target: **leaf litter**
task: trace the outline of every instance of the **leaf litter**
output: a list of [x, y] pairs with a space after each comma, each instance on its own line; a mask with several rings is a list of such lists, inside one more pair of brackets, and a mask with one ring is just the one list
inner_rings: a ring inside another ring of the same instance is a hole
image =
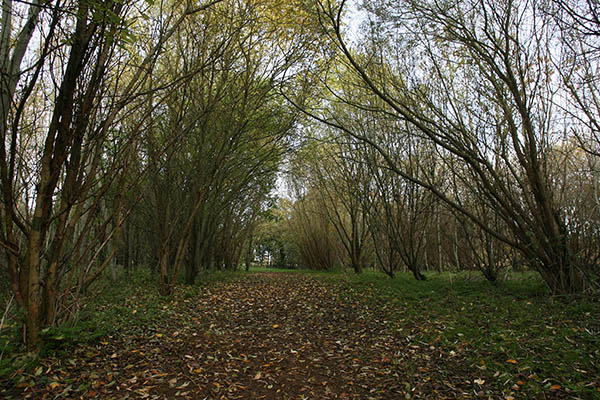
[[[95, 345], [78, 345], [68, 357], [44, 359], [33, 374], [22, 376], [14, 386], [15, 378], [2, 382], [1, 394], [6, 398], [57, 399], [396, 399], [425, 398], [519, 398], [519, 384], [512, 388], [510, 394], [494, 389], [502, 386], [503, 374], [485, 375], [485, 362], [474, 366], [466, 362], [469, 345], [465, 342], [455, 342], [451, 349], [439, 343], [440, 339], [424, 340], [444, 328], [436, 322], [404, 316], [402, 308], [390, 309], [389, 304], [377, 305], [363, 293], [355, 293], [342, 282], [334, 282], [300, 274], [262, 273], [243, 275], [231, 281], [216, 283], [194, 296], [185, 295], [183, 288], [163, 311], [157, 322], [135, 330], [126, 329], [103, 339]], [[549, 385], [553, 397], [562, 397], [559, 384]]]

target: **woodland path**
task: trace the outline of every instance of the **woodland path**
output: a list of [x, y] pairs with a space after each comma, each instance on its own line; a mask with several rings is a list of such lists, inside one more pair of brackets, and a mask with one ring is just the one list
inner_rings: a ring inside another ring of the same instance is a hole
[[[34, 388], [28, 394], [29, 398], [176, 399], [395, 399], [408, 398], [458, 398], [470, 392], [470, 397], [475, 397], [471, 384], [461, 388], [460, 363], [451, 366], [443, 352], [430, 343], [411, 342], [411, 330], [421, 329], [402, 319], [402, 310], [390, 310], [361, 298], [345, 284], [292, 273], [258, 273], [244, 275], [231, 281], [217, 283], [203, 289], [200, 295], [189, 297], [181, 294], [172, 301], [168, 318], [138, 334], [113, 335], [97, 344], [75, 348], [70, 359], [44, 367], [44, 373], [51, 377], [45, 386]], [[442, 357], [446, 359], [443, 371], [438, 370]]]

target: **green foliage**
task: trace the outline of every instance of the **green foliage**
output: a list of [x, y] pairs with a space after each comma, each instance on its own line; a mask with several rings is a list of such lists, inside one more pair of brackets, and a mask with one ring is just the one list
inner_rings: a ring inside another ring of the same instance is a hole
[[62, 353], [79, 344], [93, 343], [108, 333], [105, 326], [98, 325], [94, 319], [90, 318], [73, 324], [68, 323], [57, 327], [50, 327], [46, 328], [40, 332], [40, 336], [43, 343], [42, 356], [48, 354], [52, 354], [56, 352]]

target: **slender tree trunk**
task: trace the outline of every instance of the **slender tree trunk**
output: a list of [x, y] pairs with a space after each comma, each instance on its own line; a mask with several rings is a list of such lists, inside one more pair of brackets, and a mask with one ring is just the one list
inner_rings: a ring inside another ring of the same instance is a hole
[[198, 227], [196, 223], [194, 229], [192, 229], [191, 236], [191, 248], [189, 252], [189, 260], [186, 264], [185, 271], [185, 280], [187, 284], [192, 285], [194, 284], [197, 273], [198, 245], [199, 240]]
[[455, 264], [458, 271], [462, 270], [462, 268], [459, 255], [458, 246], [459, 245], [458, 240], [458, 220], [456, 217], [455, 220], [454, 232], [453, 251], [455, 260]]
[[442, 273], [443, 268], [442, 267], [442, 253], [441, 230], [441, 225], [440, 221], [441, 217], [440, 212], [440, 206], [438, 201], [437, 213], [436, 218], [437, 224], [436, 222], [436, 227], [437, 249], [437, 268], [439, 273]]
[[[44, 198], [43, 194], [46, 190], [41, 189], [37, 197], [33, 221], [28, 244], [28, 250], [23, 270], [26, 284], [26, 310], [25, 327], [26, 333], [25, 338], [25, 342], [29, 350], [39, 351], [38, 344], [38, 339], [40, 327], [40, 305], [41, 301], [40, 290], [40, 268], [41, 254], [44, 237], [45, 227], [42, 223], [49, 212], [47, 203]], [[44, 177], [49, 175], [42, 173], [41, 187], [45, 189], [44, 181]]]
[[248, 242], [248, 246], [245, 263], [245, 271], [249, 271], [252, 258], [253, 258], [253, 251], [254, 253], [253, 244], [254, 234], [252, 231], [249, 236]]
[[358, 250], [354, 249], [354, 251], [352, 251], [351, 258], [351, 266], [355, 273], [360, 275], [363, 271], [362, 260], [360, 256], [360, 254]]

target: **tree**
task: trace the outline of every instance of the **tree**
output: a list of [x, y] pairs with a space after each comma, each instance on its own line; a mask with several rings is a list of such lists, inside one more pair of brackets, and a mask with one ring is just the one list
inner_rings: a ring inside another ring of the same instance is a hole
[[[594, 285], [597, 267], [590, 258], [578, 251], [564, 211], [560, 208], [556, 195], [560, 190], [548, 169], [548, 157], [553, 145], [566, 135], [559, 121], [562, 116], [552, 113], [556, 90], [550, 51], [555, 39], [548, 17], [538, 12], [535, 4], [514, 1], [496, 2], [466, 0], [452, 3], [414, 0], [391, 5], [365, 2], [369, 20], [368, 42], [359, 48], [350, 49], [344, 37], [342, 21], [343, 1], [338, 5], [328, 1], [317, 4], [326, 34], [338, 45], [346, 69], [356, 76], [353, 91], [345, 93], [328, 87], [334, 101], [381, 115], [394, 117], [410, 126], [418, 135], [431, 142], [441, 154], [453, 157], [470, 176], [466, 189], [484, 202], [486, 209], [495, 211], [507, 229], [500, 231], [479, 215], [461, 204], [460, 200], [433, 183], [415, 176], [397, 163], [384, 146], [386, 138], [373, 132], [366, 134], [354, 131], [344, 118], [331, 113], [309, 111], [316, 118], [374, 147], [385, 158], [389, 168], [406, 179], [427, 188], [447, 204], [498, 240], [519, 251], [530, 266], [536, 270], [555, 293], [582, 292]], [[383, 105], [374, 109], [363, 101], [369, 97], [378, 99]], [[358, 91], [362, 92], [360, 98], [353, 95]]]
[[[184, 268], [186, 281], [192, 284], [201, 268], [237, 268], [247, 241], [251, 236], [252, 226], [269, 205], [280, 162], [290, 147], [297, 113], [278, 94], [279, 89], [294, 82], [293, 74], [302, 70], [302, 55], [310, 51], [314, 30], [308, 23], [285, 27], [285, 21], [274, 22], [273, 13], [278, 11], [281, 2], [228, 1], [195, 18], [189, 18], [178, 33], [169, 42], [171, 48], [159, 62], [157, 78], [176, 82], [158, 108], [153, 92], [146, 100], [147, 107], [153, 109], [152, 117], [145, 122], [139, 169], [147, 168], [149, 172], [141, 187], [144, 194], [140, 213], [150, 217], [139, 217], [135, 220], [152, 219], [144, 244], [154, 256], [152, 261], [160, 282], [160, 289], [163, 294], [169, 294], [178, 280], [180, 271]], [[286, 9], [302, 11], [299, 5], [285, 5]], [[299, 35], [288, 37], [288, 30]], [[272, 47], [278, 51], [264, 51]]]
[[[353, 156], [357, 151], [350, 142], [328, 142], [327, 131], [318, 133], [323, 137], [313, 138], [313, 145], [306, 145], [310, 149], [304, 151], [301, 162], [306, 164], [295, 171], [297, 184], [303, 180], [308, 182], [308, 190], [314, 194], [319, 196], [323, 209], [337, 233], [345, 251], [349, 266], [355, 273], [361, 273], [369, 254], [368, 242], [367, 213], [363, 206], [362, 197], [370, 180], [366, 165]], [[307, 176], [298, 176], [302, 172]]]
[[[426, 280], [425, 276], [421, 272], [424, 266], [426, 238], [431, 225], [430, 217], [433, 213], [433, 195], [422, 187], [397, 175], [390, 172], [377, 154], [364, 150], [366, 154], [371, 153], [369, 162], [371, 173], [375, 178], [375, 190], [372, 197], [367, 197], [367, 201], [372, 201], [373, 205], [367, 208], [371, 216], [369, 224], [380, 263], [384, 264], [384, 259], [387, 259], [388, 267], [384, 268], [389, 275], [393, 275], [395, 269], [394, 264], [404, 264], [417, 280]], [[435, 158], [419, 140], [407, 134], [404, 143], [388, 143], [389, 148], [396, 148], [394, 152], [397, 162], [405, 165], [405, 169], [415, 176], [433, 175], [436, 171], [419, 172], [424, 169], [435, 169]]]
[[341, 266], [343, 262], [344, 247], [334, 226], [325, 208], [322, 195], [317, 192], [317, 188], [313, 187], [301, 195], [297, 194], [291, 210], [291, 216], [287, 222], [291, 241], [298, 250], [301, 266], [307, 269], [332, 270]]
[[[123, 208], [122, 195], [129, 181], [126, 173], [138, 131], [125, 131], [120, 119], [137, 107], [141, 89], [148, 90], [146, 83], [166, 41], [187, 17], [220, 1], [216, 1], [198, 5], [190, 1], [178, 6], [165, 7], [157, 17], [155, 35], [141, 54], [134, 54], [130, 43], [141, 18], [146, 17], [150, 7], [133, 7], [133, 2], [114, 1], [34, 2], [16, 7], [12, 1], [4, 1], [0, 43], [1, 94], [0, 99], [0, 173], [2, 196], [2, 225], [0, 241], [9, 261], [13, 291], [18, 303], [25, 311], [24, 340], [30, 350], [39, 350], [39, 332], [42, 327], [56, 324], [69, 316], [70, 304], [108, 264], [115, 252], [114, 247], [103, 260], [102, 252], [110, 242], [117, 243], [121, 224], [128, 211]], [[19, 14], [25, 8], [26, 15]]]

